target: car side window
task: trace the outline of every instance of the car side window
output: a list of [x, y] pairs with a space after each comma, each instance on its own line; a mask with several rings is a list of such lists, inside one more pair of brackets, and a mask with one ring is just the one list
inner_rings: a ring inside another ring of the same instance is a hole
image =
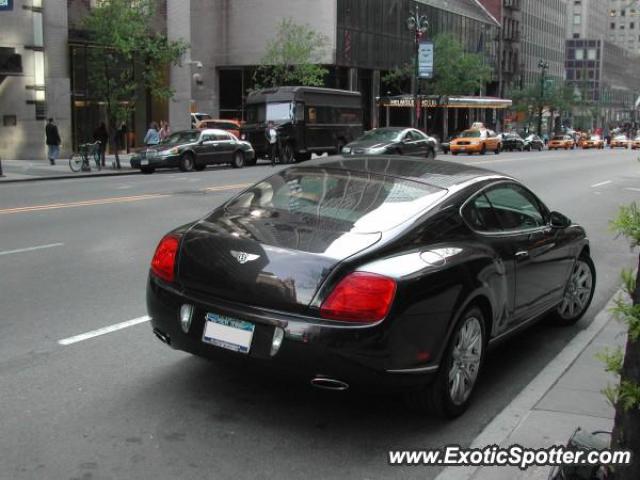
[[211, 134], [203, 134], [201, 137], [201, 141], [205, 142], [207, 141], [211, 141], [215, 140], [214, 136]]
[[463, 211], [463, 217], [473, 230], [481, 232], [496, 232], [503, 231], [497, 217], [490, 203], [485, 194], [480, 194], [467, 204]]
[[484, 193], [493, 209], [503, 230], [507, 231], [512, 230], [521, 230], [541, 227], [545, 225], [545, 217], [536, 200], [525, 189], [514, 184], [505, 184], [491, 188]]

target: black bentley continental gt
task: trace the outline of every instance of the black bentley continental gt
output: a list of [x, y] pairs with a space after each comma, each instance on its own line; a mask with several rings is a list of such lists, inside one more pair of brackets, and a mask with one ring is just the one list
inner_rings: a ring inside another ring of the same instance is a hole
[[427, 135], [419, 130], [413, 128], [399, 127], [383, 127], [368, 131], [364, 135], [343, 147], [342, 152], [342, 156], [357, 155], [365, 155], [369, 156], [378, 155], [388, 155], [392, 154], [412, 156], [416, 157], [421, 156], [431, 159], [436, 158], [438, 147], [438, 143], [435, 138]]
[[587, 310], [595, 289], [595, 271], [585, 230], [561, 214], [551, 210], [519, 181], [495, 172], [455, 163], [396, 156], [335, 156], [284, 169], [250, 187], [203, 218], [173, 230], [160, 241], [153, 258], [147, 288], [147, 304], [154, 334], [171, 347], [211, 358], [231, 356], [295, 371], [316, 387], [338, 390], [359, 386], [401, 390], [418, 407], [450, 418], [462, 414], [470, 402], [488, 347], [546, 316], [563, 325], [574, 324]]

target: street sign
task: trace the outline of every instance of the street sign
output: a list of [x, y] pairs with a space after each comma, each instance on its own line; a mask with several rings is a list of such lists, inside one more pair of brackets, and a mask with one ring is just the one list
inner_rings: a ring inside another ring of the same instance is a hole
[[0, 0], [0, 11], [9, 11], [13, 10], [13, 0]]
[[429, 41], [422, 41], [419, 43], [418, 56], [418, 61], [419, 65], [418, 70], [418, 74], [419, 78], [429, 79], [433, 78], [434, 72], [434, 46], [433, 42]]

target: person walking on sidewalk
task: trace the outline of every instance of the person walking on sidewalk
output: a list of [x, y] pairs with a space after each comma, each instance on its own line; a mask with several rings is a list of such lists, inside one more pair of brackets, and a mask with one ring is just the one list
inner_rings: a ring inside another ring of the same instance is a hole
[[145, 145], [150, 146], [157, 145], [160, 141], [160, 136], [158, 130], [158, 126], [156, 122], [152, 122], [144, 138]]
[[104, 167], [106, 162], [106, 151], [107, 145], [109, 138], [109, 134], [107, 130], [105, 122], [101, 122], [94, 132], [93, 137], [94, 141], [100, 142], [98, 149], [100, 158], [101, 166]]
[[61, 139], [59, 133], [57, 125], [54, 122], [53, 118], [49, 118], [47, 124], [45, 128], [46, 139], [46, 143], [48, 151], [48, 159], [51, 165], [55, 165], [55, 162], [59, 154], [59, 148], [61, 143]]
[[272, 167], [276, 165], [276, 157], [278, 154], [278, 133], [272, 121], [270, 121], [267, 126], [265, 132], [265, 136], [269, 144], [269, 149], [271, 160]]

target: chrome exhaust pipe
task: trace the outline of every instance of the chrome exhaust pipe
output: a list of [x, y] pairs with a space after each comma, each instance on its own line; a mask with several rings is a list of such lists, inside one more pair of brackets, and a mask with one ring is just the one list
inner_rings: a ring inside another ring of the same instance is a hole
[[170, 345], [171, 342], [169, 337], [160, 331], [156, 329], [153, 329], [153, 332], [158, 339], [164, 343], [168, 345]]
[[344, 391], [348, 389], [349, 385], [345, 382], [339, 380], [326, 377], [322, 376], [317, 376], [310, 380], [311, 385], [317, 388], [325, 390], [338, 391]]

